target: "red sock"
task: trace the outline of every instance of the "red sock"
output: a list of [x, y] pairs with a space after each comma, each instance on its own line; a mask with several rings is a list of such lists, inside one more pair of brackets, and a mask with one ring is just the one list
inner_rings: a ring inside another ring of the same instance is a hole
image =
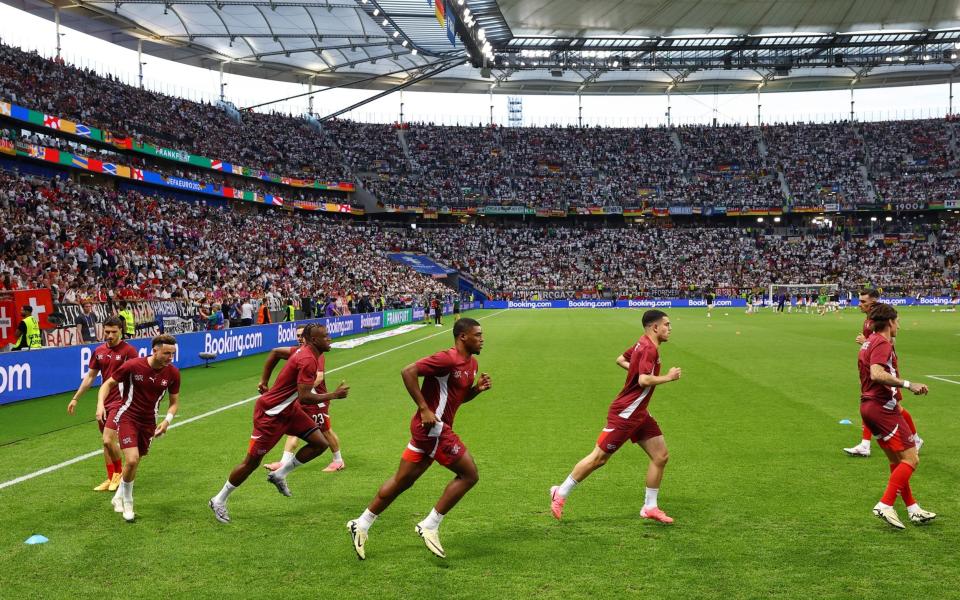
[[870, 441], [872, 436], [872, 434], [869, 428], [864, 424], [863, 426], [862, 433], [862, 440], [866, 441]]
[[107, 478], [108, 480], [112, 478], [114, 473], [114, 463], [108, 461], [106, 464]]
[[[885, 505], [891, 506], [895, 503], [898, 491], [903, 494], [905, 489], [909, 495], [909, 480], [914, 470], [912, 466], [904, 461], [895, 466], [891, 465], [893, 467], [887, 487], [881, 501]], [[910, 500], [913, 500], [912, 495], [910, 495]], [[903, 500], [907, 501], [906, 496]]]
[[917, 432], [914, 422], [911, 415], [906, 409], [901, 406], [901, 414], [906, 421], [911, 431], [911, 433], [915, 435]]
[[118, 459], [113, 462], [113, 468], [114, 472], [118, 474], [122, 473], [122, 461]]
[[[900, 495], [904, 502], [907, 507], [911, 506], [917, 502], [912, 495], [912, 491], [908, 482], [904, 487], [900, 489]], [[890, 463], [890, 470], [892, 474], [898, 465], [898, 464]]]

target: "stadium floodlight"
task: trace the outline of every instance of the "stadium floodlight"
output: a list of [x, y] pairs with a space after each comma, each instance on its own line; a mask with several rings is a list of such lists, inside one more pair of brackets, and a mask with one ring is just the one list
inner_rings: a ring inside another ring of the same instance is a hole
[[388, 27], [389, 22], [387, 18], [384, 18], [383, 22], [382, 20], [382, 26], [386, 27], [387, 25]]
[[402, 46], [404, 47], [407, 47], [409, 43], [407, 40], [405, 40], [402, 42]]
[[416, 55], [418, 54], [418, 50], [416, 48], [412, 49], [412, 55]]
[[379, 8], [375, 8], [373, 11], [373, 16], [379, 16], [380, 12]]
[[774, 220], [775, 223], [780, 223], [781, 221], [781, 217], [775, 217]]
[[893, 218], [892, 216], [887, 216], [886, 218], [885, 216], [885, 221], [888, 222], [892, 222]]
[[484, 28], [480, 27], [477, 32], [477, 36], [480, 41], [482, 42], [486, 40], [486, 33]]
[[757, 217], [757, 222], [760, 223], [764, 222], [764, 218], [762, 217]]
[[393, 33], [393, 37], [395, 38], [399, 37], [399, 33], [400, 32], [396, 31]]
[[876, 222], [878, 220], [876, 216], [871, 216], [870, 218], [871, 222]]

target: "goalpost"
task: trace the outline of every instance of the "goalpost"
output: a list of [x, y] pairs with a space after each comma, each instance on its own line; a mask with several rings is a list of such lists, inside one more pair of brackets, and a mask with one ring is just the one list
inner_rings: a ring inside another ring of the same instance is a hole
[[839, 290], [838, 284], [823, 283], [803, 284], [781, 284], [771, 283], [768, 287], [768, 305], [774, 305], [774, 296], [782, 293], [787, 295], [787, 304], [789, 304], [789, 299], [792, 295], [817, 297], [821, 292], [826, 292], [831, 295]]

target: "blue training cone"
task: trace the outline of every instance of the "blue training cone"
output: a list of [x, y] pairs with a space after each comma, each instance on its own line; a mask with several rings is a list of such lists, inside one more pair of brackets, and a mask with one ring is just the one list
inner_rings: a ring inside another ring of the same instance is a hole
[[844, 425], [850, 425], [852, 424], [851, 420], [847, 419], [843, 419], [839, 421], [839, 424]]
[[28, 538], [25, 542], [25, 544], [32, 545], [45, 543], [49, 541], [47, 537], [39, 534], [34, 534]]

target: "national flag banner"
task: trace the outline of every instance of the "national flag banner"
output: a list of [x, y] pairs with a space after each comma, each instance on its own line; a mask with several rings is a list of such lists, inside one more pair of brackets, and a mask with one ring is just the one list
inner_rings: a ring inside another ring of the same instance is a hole
[[47, 115], [43, 115], [43, 126], [53, 129], [58, 130], [60, 129], [60, 118], [55, 116]]
[[65, 119], [60, 119], [60, 130], [66, 133], [72, 134], [76, 133], [77, 124], [75, 122]]
[[271, 200], [272, 200], [271, 204], [278, 206], [284, 206], [284, 199], [278, 196], [272, 196]]
[[102, 173], [103, 171], [103, 162], [97, 159], [89, 158], [88, 161], [88, 169], [95, 172]]
[[43, 152], [43, 159], [50, 162], [60, 162], [60, 153], [58, 149], [48, 148], [42, 148]]
[[122, 165], [116, 165], [116, 176], [126, 178], [131, 178], [131, 171], [130, 167]]
[[11, 112], [10, 116], [15, 119], [29, 122], [31, 119], [30, 111], [24, 107], [15, 104], [11, 104]]
[[11, 104], [7, 102], [0, 101], [0, 115], [11, 117]]
[[115, 176], [117, 175], [117, 165], [112, 163], [102, 163], [102, 171], [103, 173]]
[[91, 130], [89, 126], [77, 123], [76, 126], [75, 134], [82, 137], [91, 137]]
[[0, 153], [11, 155], [16, 155], [16, 148], [15, 144], [11, 141], [6, 139], [0, 139]]
[[19, 316], [15, 303], [11, 300], [0, 301], [0, 345], [4, 345], [16, 342], [17, 334], [17, 330], [14, 322]]
[[456, 46], [456, 15], [452, 8], [450, 0], [436, 0], [439, 1], [445, 1], [446, 25], [446, 31], [448, 39], [453, 46]]
[[132, 168], [130, 177], [135, 180], [143, 181], [144, 178], [142, 169]]
[[223, 165], [222, 161], [216, 160], [211, 160], [211, 169], [219, 171], [223, 171]]
[[17, 316], [17, 324], [19, 324], [19, 315], [23, 306], [29, 305], [33, 307], [33, 316], [37, 318], [39, 325], [41, 329], [51, 329], [56, 328], [54, 324], [50, 322], [49, 317], [54, 311], [51, 292], [49, 288], [13, 290], [13, 302], [15, 305], [15, 313]]
[[445, 15], [444, 0], [434, 0], [435, 14], [437, 20], [442, 27], [445, 27]]

